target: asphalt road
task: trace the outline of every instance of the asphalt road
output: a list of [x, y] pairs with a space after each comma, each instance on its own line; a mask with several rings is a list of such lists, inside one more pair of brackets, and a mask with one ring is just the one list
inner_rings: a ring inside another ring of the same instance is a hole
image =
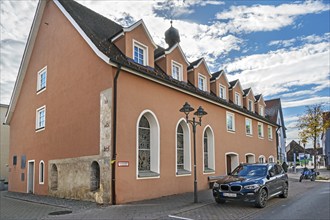
[[[284, 200], [282, 203], [277, 206], [273, 206], [272, 208], [258, 213], [250, 217], [250, 219], [272, 219], [276, 220], [291, 219], [307, 220], [316, 219], [330, 219], [330, 183], [319, 183], [309, 190], [288, 200]], [[304, 182], [300, 184], [315, 184], [312, 182]]]

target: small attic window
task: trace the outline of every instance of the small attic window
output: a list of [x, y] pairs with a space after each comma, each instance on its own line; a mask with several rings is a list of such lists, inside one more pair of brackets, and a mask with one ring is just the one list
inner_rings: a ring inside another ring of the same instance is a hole
[[135, 62], [145, 66], [148, 65], [148, 47], [140, 43], [135, 40], [133, 40], [133, 58]]
[[183, 74], [183, 66], [180, 64], [172, 60], [172, 77], [177, 80], [182, 81], [183, 79], [182, 72]]

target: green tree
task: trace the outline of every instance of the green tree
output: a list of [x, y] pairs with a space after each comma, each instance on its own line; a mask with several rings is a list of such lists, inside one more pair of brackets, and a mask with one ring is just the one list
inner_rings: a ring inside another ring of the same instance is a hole
[[302, 143], [307, 143], [308, 138], [309, 139], [313, 141], [314, 153], [314, 167], [316, 170], [316, 161], [317, 145], [317, 141], [324, 130], [325, 129], [330, 125], [329, 121], [324, 122], [323, 119], [323, 112], [322, 105], [318, 104], [319, 105], [306, 106], [306, 110], [304, 114], [305, 115], [300, 116], [298, 120], [299, 135], [300, 139], [304, 142]]

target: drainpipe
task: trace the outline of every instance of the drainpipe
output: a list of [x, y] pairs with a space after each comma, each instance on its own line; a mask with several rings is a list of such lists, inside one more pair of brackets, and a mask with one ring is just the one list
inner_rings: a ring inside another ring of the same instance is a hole
[[116, 181], [115, 177], [116, 171], [116, 136], [117, 132], [116, 128], [117, 122], [117, 83], [120, 72], [122, 66], [121, 64], [117, 64], [117, 69], [116, 74], [114, 80], [114, 96], [113, 105], [114, 109], [113, 118], [113, 151], [111, 163], [112, 177], [111, 176], [112, 185], [111, 189], [112, 193], [112, 204], [115, 205], [116, 203], [116, 192], [115, 187]]
[[277, 156], [277, 160], [280, 160], [281, 163], [282, 161], [281, 162], [282, 155], [279, 154], [279, 148], [278, 150], [280, 139], [279, 141], [278, 134], [279, 129], [283, 126], [278, 125], [278, 128], [276, 130], [276, 148]]

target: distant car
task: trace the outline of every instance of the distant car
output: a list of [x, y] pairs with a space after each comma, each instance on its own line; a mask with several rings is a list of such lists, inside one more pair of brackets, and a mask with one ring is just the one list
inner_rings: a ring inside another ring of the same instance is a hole
[[213, 195], [217, 203], [224, 203], [228, 200], [237, 200], [241, 201], [254, 202], [255, 206], [259, 208], [265, 207], [268, 199], [278, 195], [282, 198], [287, 198], [288, 194], [288, 176], [284, 171], [281, 165], [273, 163], [267, 163], [263, 164], [240, 164], [233, 172], [226, 176], [221, 177], [214, 183], [213, 188]]

